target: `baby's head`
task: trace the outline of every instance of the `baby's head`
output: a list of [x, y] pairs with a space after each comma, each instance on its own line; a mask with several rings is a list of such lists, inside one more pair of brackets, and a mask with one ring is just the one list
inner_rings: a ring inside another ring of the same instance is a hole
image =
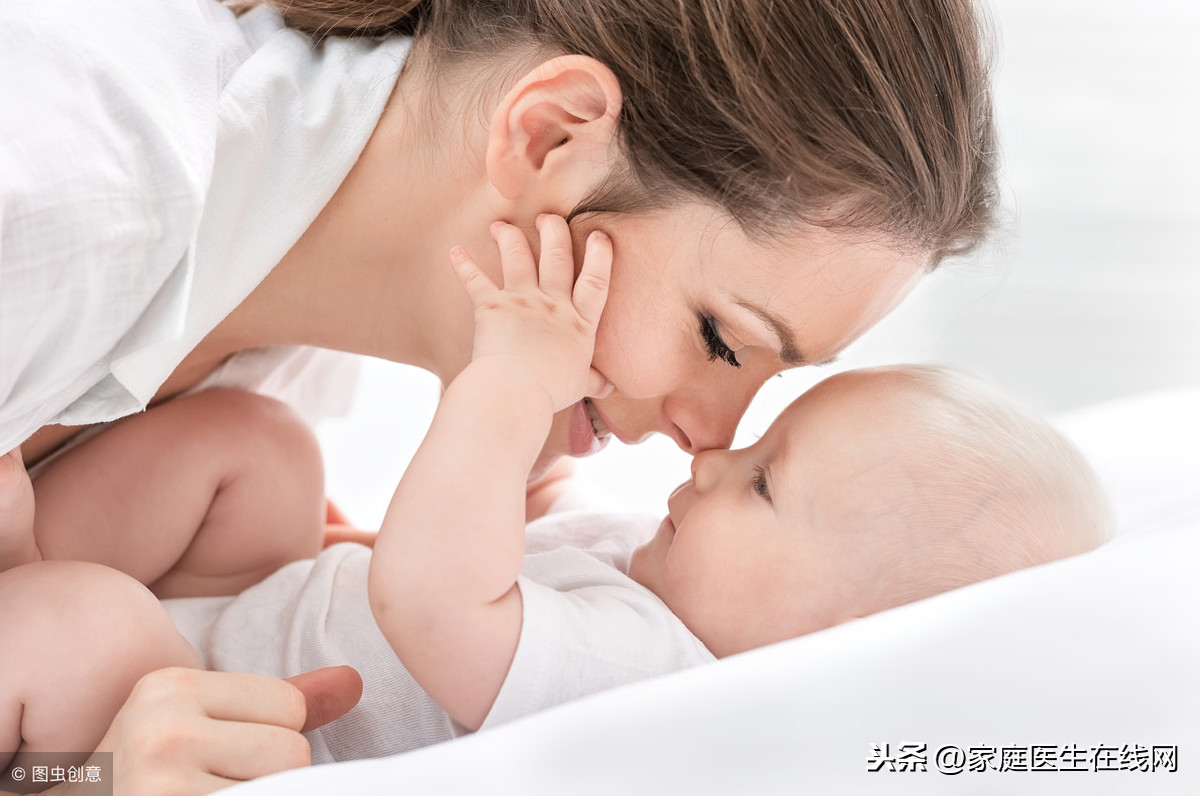
[[1094, 549], [1110, 536], [1113, 523], [1106, 498], [1093, 472], [1075, 448], [1036, 414], [978, 380], [940, 367], [900, 366], [840, 373], [820, 383], [794, 401], [755, 444], [740, 450], [703, 452], [692, 461], [692, 479], [675, 490], [668, 500], [669, 514], [652, 540], [634, 553], [629, 575], [656, 593], [718, 657], [804, 634], [1011, 571]]

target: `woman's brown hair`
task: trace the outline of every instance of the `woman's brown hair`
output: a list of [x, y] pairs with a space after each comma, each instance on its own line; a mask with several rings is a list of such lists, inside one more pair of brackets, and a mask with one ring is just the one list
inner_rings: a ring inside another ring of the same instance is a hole
[[619, 129], [629, 168], [579, 210], [621, 210], [690, 195], [720, 205], [747, 230], [763, 234], [787, 230], [797, 219], [822, 226], [880, 231], [931, 256], [933, 263], [976, 247], [991, 229], [996, 211], [996, 161], [988, 63], [979, 22], [970, 0], [420, 0], [273, 0], [289, 25], [316, 35], [410, 33], [428, 41], [438, 58], [481, 57], [518, 46], [591, 56], [614, 71], [624, 94]]

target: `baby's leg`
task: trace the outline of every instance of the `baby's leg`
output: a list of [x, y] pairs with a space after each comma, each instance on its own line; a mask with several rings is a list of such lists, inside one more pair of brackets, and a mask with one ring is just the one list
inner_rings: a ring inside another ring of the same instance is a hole
[[96, 561], [131, 574], [161, 597], [230, 594], [240, 591], [289, 561], [315, 556], [320, 549], [324, 506], [323, 471], [318, 444], [310, 429], [289, 407], [270, 398], [235, 390], [212, 390], [166, 403], [129, 418], [62, 455], [35, 480], [35, 535], [43, 558]]
[[174, 627], [163, 607], [145, 587], [120, 572], [93, 563], [41, 560], [0, 573], [0, 779], [0, 790], [5, 790], [6, 771], [28, 753], [79, 753], [77, 759], [65, 759], [62, 765], [77, 764], [94, 749], [138, 680], [150, 671], [170, 666], [200, 667], [200, 658]]
[[29, 477], [22, 460], [21, 451], [19, 447], [0, 457], [0, 572], [21, 564], [36, 560], [37, 556], [33, 530], [34, 506], [34, 496]]

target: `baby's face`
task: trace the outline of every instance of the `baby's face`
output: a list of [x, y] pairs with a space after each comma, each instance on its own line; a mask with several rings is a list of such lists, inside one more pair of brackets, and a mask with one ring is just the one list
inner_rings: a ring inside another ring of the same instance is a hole
[[629, 575], [656, 593], [718, 657], [815, 631], [870, 612], [884, 586], [888, 564], [900, 546], [909, 542], [908, 532], [890, 525], [885, 531], [876, 520], [912, 490], [896, 465], [920, 424], [906, 423], [907, 403], [887, 400], [888, 380], [843, 374], [814, 387], [790, 405], [755, 444], [741, 450], [701, 452], [692, 462], [692, 479], [679, 486], [668, 499], [669, 512], [651, 541], [634, 551]]

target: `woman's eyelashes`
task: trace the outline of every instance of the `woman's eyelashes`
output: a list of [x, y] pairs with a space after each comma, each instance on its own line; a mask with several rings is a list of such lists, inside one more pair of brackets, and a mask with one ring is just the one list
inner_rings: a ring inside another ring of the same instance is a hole
[[701, 313], [699, 316], [701, 337], [704, 343], [709, 361], [719, 359], [736, 368], [741, 366], [734, 352], [728, 345], [720, 334], [717, 321], [713, 316]]
[[773, 503], [765, 472], [764, 468], [760, 466], [755, 466], [753, 472], [752, 486], [754, 493], [765, 500], [769, 504]]

